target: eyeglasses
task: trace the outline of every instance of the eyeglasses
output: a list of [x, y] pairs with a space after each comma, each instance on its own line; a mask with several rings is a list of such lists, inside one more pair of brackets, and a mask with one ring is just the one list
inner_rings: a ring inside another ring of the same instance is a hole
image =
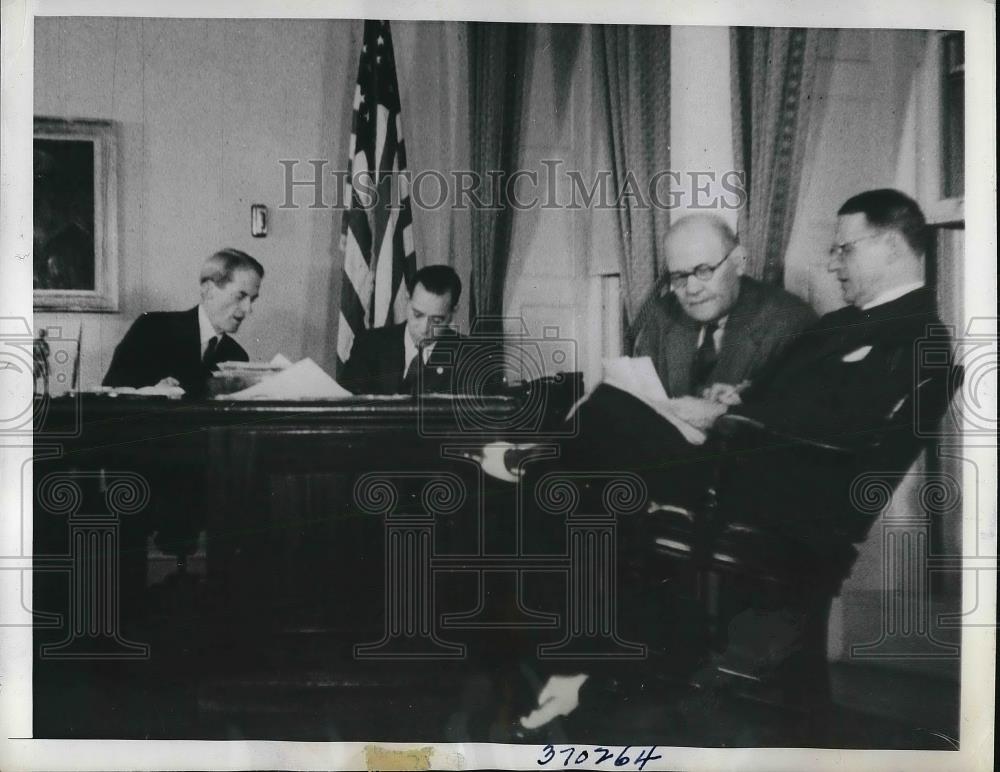
[[702, 282], [706, 282], [712, 279], [715, 272], [733, 253], [732, 250], [717, 263], [713, 265], [705, 264], [700, 264], [690, 271], [682, 272], [671, 272], [669, 275], [669, 283], [671, 290], [677, 291], [686, 288], [689, 278], [693, 276]]
[[851, 254], [854, 250], [854, 245], [860, 242], [880, 237], [884, 233], [877, 233], [846, 242], [835, 244], [829, 249], [829, 255], [831, 258], [838, 259]]

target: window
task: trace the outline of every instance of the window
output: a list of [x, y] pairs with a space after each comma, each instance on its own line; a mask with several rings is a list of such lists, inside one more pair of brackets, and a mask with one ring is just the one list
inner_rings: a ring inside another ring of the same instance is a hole
[[965, 109], [964, 76], [965, 55], [964, 48], [964, 33], [944, 33], [941, 43], [941, 97], [942, 115], [941, 138], [942, 142], [941, 155], [943, 161], [941, 197], [947, 199], [961, 197], [964, 193], [964, 113]]

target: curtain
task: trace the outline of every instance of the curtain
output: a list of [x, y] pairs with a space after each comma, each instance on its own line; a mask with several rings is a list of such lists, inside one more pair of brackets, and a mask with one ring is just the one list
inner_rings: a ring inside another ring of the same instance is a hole
[[[606, 26], [595, 29], [594, 46], [595, 94], [595, 117], [609, 140], [613, 190], [626, 192], [631, 185], [638, 185], [643, 202], [647, 197], [647, 185], [655, 173], [670, 169], [670, 28], [662, 26]], [[669, 225], [669, 213], [665, 207], [643, 206], [635, 197], [620, 196], [617, 211], [617, 234], [620, 245], [620, 270], [625, 316], [625, 353], [631, 353], [635, 334], [641, 325], [640, 310], [653, 291], [657, 275], [656, 253]]]
[[747, 274], [778, 285], [783, 282], [785, 252], [790, 236], [801, 177], [809, 120], [814, 105], [813, 91], [821, 30], [733, 27], [730, 35], [733, 132], [735, 168], [745, 170], [747, 203], [739, 213], [739, 236], [748, 253]]
[[[481, 176], [484, 192], [489, 190], [488, 172], [499, 171], [508, 176], [515, 170], [519, 155], [522, 115], [531, 63], [533, 36], [531, 24], [477, 23], [469, 24], [470, 100], [470, 145], [472, 169]], [[509, 259], [514, 212], [507, 206], [496, 208], [473, 207], [471, 214], [471, 251], [470, 326], [479, 317], [499, 317], [503, 310], [503, 297]], [[489, 204], [488, 192], [482, 197]]]

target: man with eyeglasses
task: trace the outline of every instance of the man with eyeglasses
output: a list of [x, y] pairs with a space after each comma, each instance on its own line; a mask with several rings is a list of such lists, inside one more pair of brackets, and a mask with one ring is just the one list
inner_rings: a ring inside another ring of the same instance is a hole
[[931, 326], [940, 326], [933, 291], [924, 286], [926, 239], [925, 219], [917, 203], [896, 189], [878, 189], [855, 195], [839, 209], [834, 242], [826, 269], [838, 280], [846, 306], [824, 316], [755, 381], [737, 412], [773, 428], [842, 445], [863, 444], [896, 402], [921, 380], [914, 358], [916, 342], [926, 335]]
[[[565, 469], [575, 458], [579, 468], [640, 473], [648, 485], [652, 500], [697, 509], [697, 492], [718, 481], [720, 515], [755, 525], [764, 536], [765, 557], [802, 580], [760, 610], [753, 605], [732, 617], [728, 627], [728, 649], [714, 659], [726, 665], [728, 656], [759, 679], [796, 665], [799, 653], [807, 649], [805, 622], [816, 599], [829, 602], [858, 555], [855, 545], [866, 537], [871, 517], [854, 518], [844, 504], [854, 490], [844, 481], [845, 467], [853, 477], [853, 456], [861, 457], [918, 386], [952, 371], [947, 337], [937, 337], [931, 362], [919, 344], [939, 325], [933, 291], [924, 285], [927, 228], [918, 203], [895, 189], [878, 189], [857, 194], [841, 206], [827, 268], [840, 284], [846, 306], [819, 319], [754, 379], [751, 389], [707, 415], [706, 425], [721, 429], [720, 416], [728, 411], [729, 453], [722, 478], [714, 476], [718, 454], [697, 449], [652, 408], [608, 386], [580, 418], [581, 433], [558, 461]], [[653, 633], [641, 591], [630, 588], [619, 590], [623, 636], [628, 640], [663, 638], [660, 649], [677, 652], [677, 677], [695, 669], [699, 657], [698, 616], [675, 615]], [[576, 708], [581, 686], [595, 667], [582, 666], [548, 680], [537, 708], [521, 719], [532, 730]], [[840, 448], [844, 468], [836, 467], [830, 456], [811, 451], [803, 441]], [[938, 420], [948, 406], [938, 403], [907, 420]], [[571, 449], [596, 447], [599, 451], [577, 459]], [[687, 397], [687, 401], [709, 405], [712, 400]], [[913, 437], [917, 427], [905, 428], [902, 434]], [[802, 676], [807, 690], [814, 674]], [[670, 640], [683, 632], [688, 638]]]
[[729, 226], [718, 216], [701, 214], [684, 217], [671, 227], [664, 242], [669, 289], [658, 298], [648, 321], [640, 328], [635, 347], [636, 356], [650, 355], [668, 395], [675, 398], [687, 395], [720, 397], [749, 382], [816, 318], [809, 305], [779, 287], [768, 285], [744, 275], [746, 255]]

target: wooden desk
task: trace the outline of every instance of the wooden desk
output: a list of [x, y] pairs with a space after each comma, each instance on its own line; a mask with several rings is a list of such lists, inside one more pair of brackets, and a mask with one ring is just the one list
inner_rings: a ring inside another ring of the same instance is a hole
[[[419, 663], [448, 661], [452, 670], [473, 668], [469, 645], [490, 621], [553, 628], [555, 619], [517, 607], [519, 572], [503, 570], [514, 552], [514, 488], [491, 481], [467, 455], [511, 426], [523, 426], [523, 401], [512, 397], [486, 397], [471, 405], [450, 399], [356, 399], [331, 403], [197, 402], [89, 397], [54, 400], [37, 412], [33, 548], [44, 571], [36, 572], [35, 609], [65, 617], [36, 633], [36, 730], [47, 736], [129, 736], [147, 734], [161, 716], [149, 714], [151, 686], [184, 694], [176, 721], [161, 736], [213, 736], [212, 716], [233, 709], [218, 695], [238, 683], [244, 702], [265, 701], [266, 683], [286, 682], [322, 690], [340, 682], [399, 689], [438, 672]], [[182, 567], [161, 583], [148, 586], [147, 549], [154, 535], [161, 550], [183, 556], [195, 550], [202, 530], [206, 535], [206, 576]], [[68, 713], [56, 706], [66, 699], [55, 684], [64, 677], [89, 683], [116, 706], [98, 721], [92, 695]], [[142, 708], [123, 706], [111, 693], [126, 693], [124, 674], [142, 685]], [[446, 563], [432, 571], [428, 561], [435, 555]], [[446, 632], [443, 622], [450, 614], [457, 622]], [[47, 704], [45, 683], [55, 690]]]

